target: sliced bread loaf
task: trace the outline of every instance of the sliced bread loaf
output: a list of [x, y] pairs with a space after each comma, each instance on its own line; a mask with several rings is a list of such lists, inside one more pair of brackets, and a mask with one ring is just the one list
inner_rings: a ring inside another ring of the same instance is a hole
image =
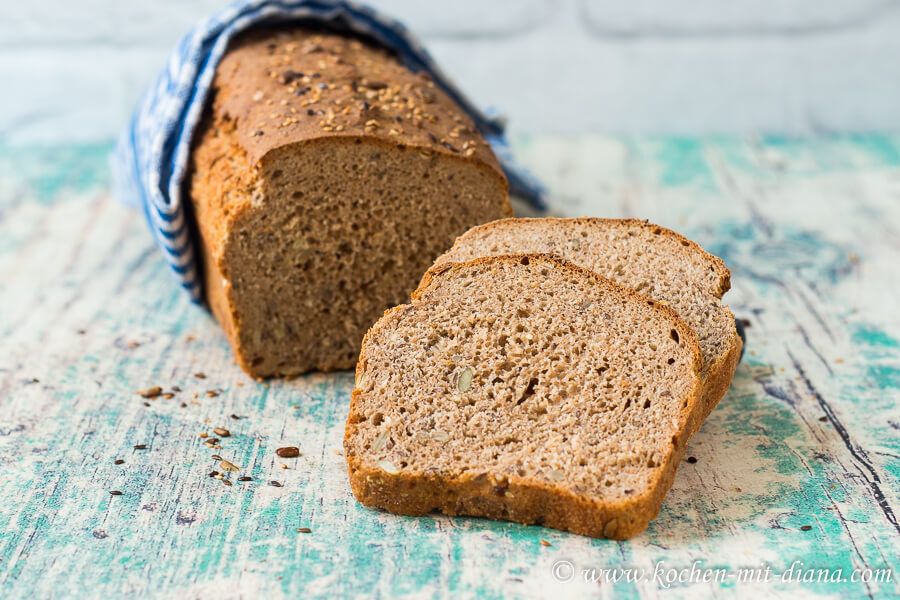
[[704, 251], [700, 246], [677, 233], [645, 221], [630, 219], [607, 219], [589, 218], [571, 219], [543, 218], [539, 219], [504, 219], [473, 228], [461, 236], [447, 253], [438, 258], [436, 266], [497, 254], [524, 253], [553, 253], [672, 307], [697, 334], [703, 361], [703, 419], [713, 410], [728, 389], [740, 356], [742, 343], [736, 329], [733, 315], [720, 299], [730, 286], [730, 273], [720, 259]]
[[404, 515], [422, 515], [436, 509], [450, 515], [473, 515], [547, 526], [592, 536], [625, 539], [642, 531], [657, 513], [703, 410], [699, 402], [701, 361], [696, 335], [673, 310], [553, 255], [491, 256], [457, 264], [447, 263], [430, 271], [410, 303], [388, 310], [364, 337], [343, 445], [352, 489], [359, 502]]

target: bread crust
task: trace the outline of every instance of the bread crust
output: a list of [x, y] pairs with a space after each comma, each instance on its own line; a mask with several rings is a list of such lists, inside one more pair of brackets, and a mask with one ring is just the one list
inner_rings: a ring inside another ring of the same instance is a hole
[[[504, 177], [498, 161], [470, 118], [435, 84], [427, 73], [412, 74], [391, 52], [349, 36], [294, 27], [255, 28], [235, 38], [218, 66], [214, 86], [214, 110], [216, 114], [227, 115], [241, 125], [234, 131], [239, 144], [246, 150], [249, 164], [255, 164], [270, 152], [299, 140], [367, 136], [391, 140], [392, 144], [421, 148], [451, 156], [459, 156], [482, 162]], [[283, 106], [281, 100], [298, 110], [293, 112]]]
[[[566, 490], [562, 484], [505, 476], [499, 481], [484, 473], [447, 476], [437, 474], [415, 473], [391, 475], [374, 465], [367, 464], [353, 452], [352, 440], [359, 417], [359, 389], [354, 389], [344, 437], [345, 453], [351, 487], [357, 500], [366, 506], [382, 508], [392, 513], [413, 516], [423, 515], [435, 510], [451, 515], [464, 515], [514, 521], [524, 524], [537, 524], [593, 537], [623, 540], [642, 532], [658, 513], [664, 496], [672, 484], [679, 464], [683, 458], [688, 440], [702, 420], [704, 408], [700, 378], [701, 359], [696, 333], [671, 309], [555, 255], [547, 254], [518, 254], [481, 257], [464, 263], [448, 263], [430, 269], [413, 295], [411, 303], [390, 309], [366, 334], [356, 372], [357, 385], [368, 360], [367, 348], [371, 339], [381, 328], [389, 326], [392, 314], [410, 309], [424, 297], [434, 283], [458, 270], [522, 261], [551, 262], [581, 276], [592, 279], [608, 289], [650, 306], [667, 317], [685, 341], [693, 355], [694, 383], [679, 417], [678, 433], [673, 436], [671, 449], [656, 471], [656, 479], [640, 494], [625, 501], [602, 501]], [[498, 484], [506, 488], [502, 495], [497, 493]]]
[[692, 435], [696, 432], [726, 394], [730, 386], [737, 367], [740, 360], [743, 343], [735, 329], [729, 351], [715, 364], [706, 369], [706, 376], [702, 382], [703, 389], [702, 396], [702, 403], [704, 407], [702, 417]]

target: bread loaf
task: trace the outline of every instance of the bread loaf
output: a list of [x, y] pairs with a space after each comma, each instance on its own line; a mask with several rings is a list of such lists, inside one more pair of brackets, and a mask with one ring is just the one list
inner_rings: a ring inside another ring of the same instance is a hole
[[507, 182], [491, 150], [465, 113], [425, 75], [413, 74], [385, 50], [340, 35], [296, 29], [258, 29], [235, 39], [217, 69], [207, 112], [196, 136], [191, 158], [190, 196], [202, 247], [206, 299], [232, 345], [237, 361], [247, 373], [259, 377], [348, 368], [355, 365], [363, 333], [387, 308], [404, 301], [434, 259], [470, 226], [513, 214], [507, 196]]
[[352, 490], [361, 503], [405, 515], [421, 515], [436, 509], [450, 515], [470, 515], [540, 524], [591, 536], [625, 539], [643, 530], [657, 513], [703, 410], [699, 399], [701, 359], [695, 333], [670, 309], [551, 254], [484, 257], [463, 263], [446, 263], [430, 271], [410, 302], [386, 312], [366, 335], [358, 364], [344, 444]]
[[740, 356], [742, 343], [735, 326], [734, 316], [720, 300], [730, 286], [730, 273], [723, 262], [680, 234], [648, 222], [631, 219], [580, 218], [576, 219], [543, 218], [539, 219], [506, 219], [473, 228], [458, 239], [450, 251], [438, 258], [435, 265], [464, 261], [483, 256], [514, 253], [554, 253], [673, 308], [697, 334], [703, 361], [703, 420], [714, 409], [729, 387]]

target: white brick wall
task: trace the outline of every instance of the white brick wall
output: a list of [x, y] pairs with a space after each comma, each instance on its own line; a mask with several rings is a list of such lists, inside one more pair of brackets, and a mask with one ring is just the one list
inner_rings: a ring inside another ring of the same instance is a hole
[[[420, 35], [451, 76], [481, 104], [499, 106], [509, 116], [513, 132], [544, 133], [586, 132], [685, 133], [781, 131], [793, 133], [900, 129], [900, 0], [453, 0], [376, 0], [372, 3], [403, 20]], [[115, 134], [143, 89], [181, 33], [197, 19], [222, 4], [216, 0], [49, 0], [8, 3], [0, 20], [0, 81], [7, 82], [0, 97], [0, 138], [11, 140], [103, 139]]]

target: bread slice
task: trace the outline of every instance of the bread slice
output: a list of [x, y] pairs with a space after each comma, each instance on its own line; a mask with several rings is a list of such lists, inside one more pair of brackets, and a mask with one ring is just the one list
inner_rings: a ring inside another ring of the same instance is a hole
[[409, 303], [387, 311], [364, 338], [343, 444], [353, 493], [362, 504], [405, 515], [422, 515], [437, 509], [447, 514], [480, 516], [546, 526], [592, 536], [624, 539], [639, 533], [657, 513], [700, 414], [700, 354], [695, 333], [670, 309], [551, 254], [488, 257], [432, 269]]
[[350, 369], [356, 364], [362, 336], [385, 309], [405, 301], [433, 260], [471, 226], [512, 215], [505, 178], [490, 147], [462, 109], [430, 79], [407, 69], [397, 57], [377, 47], [340, 34], [290, 28], [256, 29], [235, 38], [217, 68], [207, 114], [196, 134], [191, 159], [190, 195], [200, 237], [207, 300], [226, 333], [241, 367], [254, 377], [293, 375], [312, 370]]
[[523, 253], [553, 253], [656, 300], [667, 303], [697, 332], [703, 363], [703, 420], [707, 417], [727, 391], [740, 357], [742, 342], [737, 332], [733, 314], [721, 301], [722, 296], [730, 287], [730, 273], [723, 262], [680, 234], [648, 222], [631, 219], [580, 218], [576, 219], [543, 218], [539, 219], [505, 219], [473, 228], [458, 238], [450, 251], [438, 258], [436, 266], [496, 254]]

